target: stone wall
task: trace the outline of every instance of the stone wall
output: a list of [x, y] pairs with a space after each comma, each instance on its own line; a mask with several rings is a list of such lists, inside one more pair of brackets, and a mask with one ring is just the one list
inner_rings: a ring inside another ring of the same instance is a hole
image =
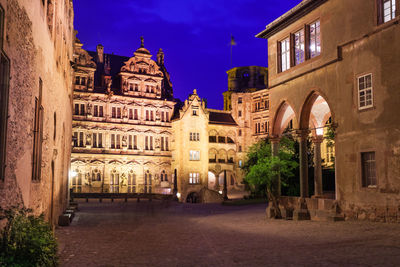
[[[42, 1], [31, 1], [1, 0], [0, 3], [5, 10], [4, 50], [10, 60], [10, 76], [6, 164], [4, 181], [0, 181], [0, 207], [5, 208], [16, 205], [23, 205], [33, 209], [36, 214], [44, 213], [46, 218], [56, 224], [56, 219], [66, 206], [68, 187], [67, 183], [69, 167], [69, 157], [71, 145], [71, 126], [72, 114], [71, 109], [72, 71], [70, 63], [72, 59], [73, 21], [72, 1], [47, 1], [43, 6]], [[32, 162], [35, 109], [35, 98], [39, 97], [39, 81], [42, 81], [43, 133], [41, 172], [41, 178], [37, 181], [32, 181]]]

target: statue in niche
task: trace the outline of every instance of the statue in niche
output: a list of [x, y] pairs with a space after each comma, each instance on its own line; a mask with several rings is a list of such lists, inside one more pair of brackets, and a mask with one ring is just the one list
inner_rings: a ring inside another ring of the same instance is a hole
[[128, 110], [126, 106], [126, 104], [123, 108], [123, 118], [127, 118], [128, 116]]
[[93, 88], [93, 80], [90, 76], [88, 79], [88, 86], [89, 88]]
[[90, 103], [88, 103], [87, 108], [87, 115], [92, 115], [92, 104]]
[[156, 137], [155, 140], [155, 148], [160, 148], [160, 137]]
[[107, 82], [107, 93], [110, 94], [111, 92], [112, 81], [110, 78]]
[[156, 120], [159, 121], [160, 119], [160, 112], [158, 109], [156, 112]]
[[87, 133], [86, 136], [86, 145], [91, 145], [92, 139], [92, 135], [89, 133]]
[[127, 147], [127, 136], [125, 135], [123, 136], [122, 137], [122, 145], [123, 147]]
[[122, 87], [123, 91], [123, 92], [127, 92], [128, 90], [128, 85], [127, 80], [124, 80], [123, 85], [123, 89]]

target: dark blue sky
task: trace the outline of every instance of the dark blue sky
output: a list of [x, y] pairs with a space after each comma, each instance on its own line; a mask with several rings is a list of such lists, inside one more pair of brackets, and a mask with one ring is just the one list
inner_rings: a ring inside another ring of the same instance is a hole
[[84, 45], [83, 49], [95, 51], [96, 45], [100, 43], [104, 46], [105, 52], [126, 56], [133, 56], [133, 52], [140, 46], [140, 36], [144, 36], [145, 46], [152, 54], [155, 61], [157, 51], [161, 47], [165, 54], [165, 64], [171, 76], [175, 97], [185, 100], [195, 87], [200, 96], [208, 99], [208, 107], [223, 109], [223, 101], [222, 92], [227, 91], [227, 76], [226, 71], [231, 68], [230, 63], [230, 35], [234, 36], [237, 45], [233, 47], [233, 67], [253, 65], [267, 66], [267, 41], [253, 37], [264, 29], [266, 25], [302, 1], [299, 0], [170, 0], [80, 0], [74, 1], [75, 19], [75, 27], [78, 31], [78, 37]]

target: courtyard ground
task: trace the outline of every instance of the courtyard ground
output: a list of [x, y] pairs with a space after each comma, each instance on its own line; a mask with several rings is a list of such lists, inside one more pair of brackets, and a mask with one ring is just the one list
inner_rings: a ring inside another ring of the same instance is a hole
[[214, 204], [179, 204], [174, 202], [144, 201], [139, 203], [127, 202], [79, 203], [79, 211], [70, 227], [58, 228], [56, 232], [60, 246], [61, 266], [292, 266], [400, 266], [400, 225], [379, 223], [347, 221], [341, 222], [290, 221], [282, 220], [265, 220], [265, 204], [238, 206], [225, 206]]

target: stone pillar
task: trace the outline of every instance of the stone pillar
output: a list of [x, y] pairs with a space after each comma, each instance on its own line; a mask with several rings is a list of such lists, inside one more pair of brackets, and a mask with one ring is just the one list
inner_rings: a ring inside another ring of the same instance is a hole
[[224, 172], [224, 181], [223, 192], [223, 196], [224, 200], [228, 200], [227, 191], [227, 173], [225, 169]]
[[322, 177], [321, 154], [321, 144], [323, 140], [323, 136], [317, 136], [313, 138], [314, 150], [314, 191], [315, 191], [314, 195], [317, 197], [323, 196]]
[[307, 140], [309, 132], [308, 130], [299, 130], [298, 132], [297, 130], [297, 135], [300, 145], [299, 143], [300, 171], [300, 197], [303, 198], [307, 198], [308, 196], [308, 165], [307, 144]]

